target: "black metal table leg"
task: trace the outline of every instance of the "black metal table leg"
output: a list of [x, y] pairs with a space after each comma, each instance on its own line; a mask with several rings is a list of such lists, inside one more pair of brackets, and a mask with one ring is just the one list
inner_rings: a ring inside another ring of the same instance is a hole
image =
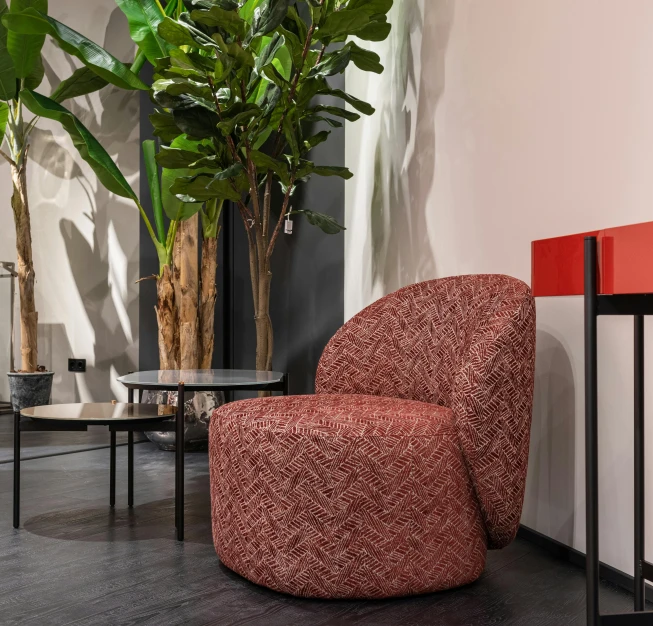
[[599, 581], [598, 476], [597, 399], [597, 243], [596, 237], [586, 237], [584, 247], [584, 294], [585, 354], [585, 436], [586, 472], [586, 566], [587, 620], [588, 626], [599, 626]]
[[14, 465], [13, 488], [13, 527], [18, 529], [19, 525], [20, 493], [20, 412], [14, 412]]
[[285, 396], [289, 395], [289, 375], [287, 372], [284, 376], [283, 383], [283, 390], [282, 394]]
[[128, 506], [133, 508], [134, 502], [134, 435], [133, 431], [129, 431], [128, 434]]
[[110, 431], [110, 506], [114, 508], [115, 504], [116, 478], [116, 432], [113, 430]]
[[178, 402], [176, 422], [176, 458], [175, 471], [176, 497], [175, 502], [176, 518], [177, 540], [184, 541], [184, 449], [185, 445], [184, 434], [185, 425], [184, 412], [184, 401], [185, 397], [184, 388], [184, 383], [180, 382], [178, 386]]
[[[128, 507], [133, 507], [134, 501], [133, 491], [134, 483], [134, 442], [133, 431], [128, 431]], [[128, 391], [128, 403], [134, 403], [134, 390], [130, 388]]]
[[645, 557], [645, 498], [644, 431], [645, 427], [644, 418], [644, 316], [638, 314], [634, 319], [634, 561], [634, 588], [635, 600], [634, 607], [635, 611], [643, 611], [645, 607], [645, 580], [643, 574], [642, 567]]

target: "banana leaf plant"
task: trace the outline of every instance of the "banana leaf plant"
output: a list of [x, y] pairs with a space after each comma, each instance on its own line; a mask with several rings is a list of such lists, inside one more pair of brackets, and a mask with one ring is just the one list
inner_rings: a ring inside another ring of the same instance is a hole
[[[153, 210], [155, 228], [149, 232], [159, 255], [160, 269], [157, 278], [157, 319], [159, 334], [160, 369], [206, 369], [211, 367], [214, 343], [214, 318], [217, 295], [216, 286], [217, 248], [220, 229], [219, 224], [223, 201], [216, 198], [195, 202], [179, 199], [169, 191], [176, 178], [191, 175], [184, 162], [171, 162], [159, 172], [159, 167], [155, 159], [157, 150], [155, 142], [145, 141], [143, 148]], [[171, 0], [163, 6], [158, 0], [115, 0], [127, 19], [132, 39], [138, 46], [139, 54], [157, 69], [161, 59], [172, 58], [184, 53], [176, 42], [164, 40], [157, 30], [166, 19], [178, 20], [187, 9], [181, 0]], [[172, 114], [163, 105], [153, 117], [159, 142], [192, 157], [193, 162], [201, 159], [210, 142], [193, 139], [175, 125], [168, 122]], [[198, 217], [202, 221], [201, 266], [197, 269], [198, 247]], [[214, 174], [214, 169], [207, 167], [200, 171]]]
[[182, 0], [186, 11], [174, 17], [166, 17], [148, 34], [170, 47], [156, 62], [153, 96], [160, 109], [151, 118], [157, 134], [164, 140], [180, 131], [197, 144], [197, 150], [187, 150], [173, 144], [163, 146], [156, 158], [162, 167], [179, 170], [185, 168], [191, 174], [177, 177], [169, 190], [185, 203], [231, 201], [238, 209], [248, 238], [250, 272], [257, 342], [256, 367], [259, 371], [272, 369], [273, 335], [269, 311], [272, 254], [287, 215], [303, 213], [310, 223], [333, 235], [344, 229], [334, 218], [309, 209], [291, 210], [291, 199], [298, 185], [314, 175], [350, 178], [352, 174], [345, 166], [316, 164], [310, 158], [311, 150], [329, 138], [329, 127], [342, 127], [342, 120], [354, 121], [375, 111], [371, 105], [329, 85], [329, 77], [342, 73], [351, 62], [363, 71], [383, 72], [379, 57], [348, 38], [383, 41], [391, 31], [387, 16], [393, 0]]
[[[48, 0], [12, 0], [8, 6], [6, 0], [0, 0], [0, 145], [6, 145], [6, 151], [0, 148], [0, 155], [10, 164], [13, 189], [11, 201], [16, 229], [17, 266], [20, 302], [21, 354], [21, 371], [29, 373], [38, 371], [37, 336], [38, 317], [34, 295], [35, 276], [33, 262], [27, 172], [30, 134], [41, 117], [59, 122], [68, 133], [80, 155], [91, 167], [102, 184], [111, 192], [134, 201], [143, 215], [143, 210], [136, 195], [109, 155], [78, 118], [60, 103], [67, 99], [92, 92], [107, 84], [130, 90], [144, 90], [149, 89], [135, 73], [145, 58], [138, 59], [130, 68], [92, 41], [48, 15]], [[44, 70], [41, 51], [46, 36], [52, 37], [64, 51], [80, 60], [84, 65], [60, 84], [49, 97], [37, 91], [44, 77]]]

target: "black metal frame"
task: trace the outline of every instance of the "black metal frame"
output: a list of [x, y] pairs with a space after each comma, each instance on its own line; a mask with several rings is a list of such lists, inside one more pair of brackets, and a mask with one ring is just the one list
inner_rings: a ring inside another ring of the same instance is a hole
[[[115, 507], [116, 473], [116, 432], [128, 432], [128, 507], [134, 507], [134, 468], [133, 433], [151, 431], [155, 423], [157, 431], [170, 431], [174, 429], [176, 433], [175, 472], [175, 517], [176, 537], [178, 541], [184, 541], [184, 408], [186, 388], [183, 381], [177, 384], [151, 386], [144, 384], [124, 384], [128, 390], [128, 403], [134, 403], [134, 390], [141, 392], [145, 390], [178, 391], [177, 413], [174, 424], [169, 423], [170, 416], [162, 416], [160, 420], [151, 419], [143, 420], [131, 420], [123, 422], [75, 421], [34, 419], [21, 416], [20, 412], [14, 412], [14, 473], [13, 496], [13, 528], [19, 528], [20, 492], [20, 432], [25, 431], [62, 431], [67, 432], [86, 431], [89, 425], [108, 425], [110, 433], [110, 492], [109, 497], [110, 507]], [[289, 379], [286, 373], [280, 381], [269, 383], [261, 383], [225, 385], [193, 385], [188, 391], [262, 390], [273, 391], [280, 391], [287, 396], [289, 392]]]
[[[596, 237], [586, 237], [584, 252], [585, 379], [585, 437], [586, 459], [586, 528], [587, 626], [612, 626], [653, 624], [653, 611], [644, 611], [645, 601], [645, 580], [653, 581], [653, 565], [645, 560], [644, 455], [644, 315], [653, 315], [653, 294], [634, 294], [600, 295], [598, 291], [598, 261]], [[599, 608], [599, 567], [598, 436], [597, 322], [600, 315], [629, 315], [634, 317], [634, 567], [635, 613], [601, 615]]]
[[[178, 391], [177, 410], [177, 417], [175, 421], [176, 434], [175, 455], [175, 525], [177, 533], [177, 540], [184, 541], [184, 414], [185, 392], [234, 391], [281, 391], [284, 396], [289, 394], [289, 379], [288, 374], [284, 374], [281, 381], [244, 384], [236, 383], [232, 385], [193, 385], [186, 388], [184, 382], [166, 384], [160, 383], [156, 385], [131, 383], [122, 383], [128, 390], [128, 400], [132, 403], [134, 390], [143, 391]], [[129, 498], [130, 506], [133, 506], [133, 448], [129, 455]], [[157, 427], [157, 431], [165, 430]]]

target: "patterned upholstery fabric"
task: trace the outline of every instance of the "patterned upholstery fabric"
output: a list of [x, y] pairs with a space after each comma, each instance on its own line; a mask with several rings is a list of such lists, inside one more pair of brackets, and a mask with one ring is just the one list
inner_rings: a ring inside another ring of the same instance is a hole
[[449, 409], [419, 402], [358, 395], [317, 395], [243, 401], [225, 405], [211, 421], [210, 434], [213, 537], [223, 564], [257, 584], [299, 596], [334, 598], [379, 598], [435, 591], [471, 582], [482, 573], [487, 550], [483, 524]]
[[377, 301], [354, 317], [337, 332], [325, 349], [317, 371], [316, 393], [353, 393], [389, 396], [430, 402], [453, 409], [459, 436], [483, 514], [491, 548], [500, 548], [511, 542], [517, 532], [523, 501], [528, 455], [532, 406], [535, 352], [535, 305], [527, 285], [511, 277], [500, 275], [470, 275], [430, 281], [408, 286]]
[[214, 413], [210, 429], [210, 461], [214, 543], [219, 556], [227, 566], [256, 583], [296, 595], [318, 597], [384, 597], [429, 592], [475, 581], [482, 571], [487, 547], [502, 547], [511, 541], [517, 530], [524, 493], [532, 401], [535, 333], [534, 303], [526, 284], [506, 276], [480, 275], [441, 279], [413, 285], [382, 298], [346, 323], [326, 346], [317, 372], [316, 395], [257, 399], [228, 404]]

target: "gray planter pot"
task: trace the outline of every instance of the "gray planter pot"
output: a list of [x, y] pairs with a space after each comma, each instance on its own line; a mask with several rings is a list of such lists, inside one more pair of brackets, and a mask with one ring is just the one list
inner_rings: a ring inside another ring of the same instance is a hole
[[44, 372], [28, 373], [8, 372], [11, 401], [14, 411], [19, 411], [25, 408], [50, 404], [52, 384], [54, 372]]
[[[186, 398], [184, 405], [185, 423], [184, 437], [185, 441], [184, 451], [204, 451], [208, 449], [208, 432], [210, 419], [213, 411], [225, 403], [224, 392], [197, 392], [185, 394]], [[162, 450], [171, 451], [176, 450], [176, 432], [145, 432], [146, 436]], [[144, 391], [141, 402], [157, 404], [177, 404], [177, 392], [155, 391]]]

